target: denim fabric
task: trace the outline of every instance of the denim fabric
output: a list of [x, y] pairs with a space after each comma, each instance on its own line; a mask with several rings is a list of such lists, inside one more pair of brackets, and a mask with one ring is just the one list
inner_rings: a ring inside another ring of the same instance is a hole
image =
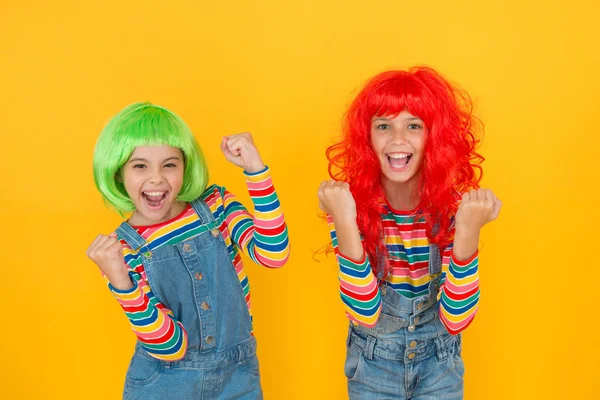
[[185, 357], [181, 360], [173, 362], [162, 361], [152, 357], [138, 343], [128, 370], [124, 391], [124, 399], [164, 400], [191, 399], [262, 399], [262, 393], [256, 353], [256, 342], [252, 334], [252, 323], [242, 289], [227, 248], [209, 208], [201, 198], [191, 203], [200, 219], [202, 233], [181, 243], [161, 246], [151, 251], [146, 246], [145, 240], [127, 223], [122, 223], [117, 232], [131, 247], [140, 251], [144, 256], [143, 262], [149, 284], [157, 300], [173, 311], [175, 318], [182, 323], [188, 334], [188, 345]]
[[451, 336], [439, 319], [438, 303], [436, 299], [441, 277], [441, 258], [437, 245], [430, 245], [429, 273], [433, 276], [429, 289], [429, 294], [415, 299], [408, 299], [385, 285], [381, 287], [382, 303], [382, 311], [375, 327], [371, 328], [350, 325], [347, 342], [347, 356], [344, 371], [348, 381], [348, 390], [350, 399], [371, 400], [396, 399], [429, 400], [439, 399], [448, 400], [462, 399], [464, 366], [461, 357], [461, 335]]

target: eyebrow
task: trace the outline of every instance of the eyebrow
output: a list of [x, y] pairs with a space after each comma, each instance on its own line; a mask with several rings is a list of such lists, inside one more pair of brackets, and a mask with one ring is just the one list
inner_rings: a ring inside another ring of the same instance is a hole
[[[134, 158], [128, 161], [128, 163], [130, 163], [140, 161], [148, 163], [150, 163], [147, 159], [141, 158]], [[162, 161], [162, 163], [164, 163], [171, 160], [176, 160], [181, 161], [179, 157], [177, 156], [172, 156]]]
[[[381, 121], [391, 121], [391, 119], [383, 117], [379, 117], [374, 119], [373, 118], [372, 122]], [[417, 117], [410, 117], [412, 118], [407, 118], [406, 121], [423, 121], [419, 118]]]

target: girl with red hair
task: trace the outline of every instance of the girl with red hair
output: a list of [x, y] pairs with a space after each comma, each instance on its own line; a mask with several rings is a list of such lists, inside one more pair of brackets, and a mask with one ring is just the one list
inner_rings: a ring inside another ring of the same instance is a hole
[[463, 395], [463, 363], [461, 357], [461, 333], [472, 321], [477, 311], [479, 297], [478, 244], [481, 227], [497, 218], [501, 204], [490, 189], [479, 188], [482, 156], [477, 153], [476, 121], [469, 96], [452, 85], [430, 67], [416, 67], [405, 71], [387, 71], [372, 78], [353, 101], [346, 115], [343, 139], [327, 150], [331, 180], [322, 183], [318, 194], [321, 208], [328, 216], [333, 247], [340, 267], [339, 279], [341, 296], [350, 322], [345, 367], [350, 399], [406, 398], [411, 399], [460, 399]]

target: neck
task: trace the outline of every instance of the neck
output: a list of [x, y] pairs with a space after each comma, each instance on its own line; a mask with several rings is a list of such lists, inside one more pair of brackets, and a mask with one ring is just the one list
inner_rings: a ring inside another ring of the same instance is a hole
[[176, 201], [171, 207], [167, 213], [161, 218], [157, 220], [149, 220], [137, 210], [134, 211], [128, 221], [130, 225], [137, 226], [149, 226], [159, 224], [163, 222], [167, 221], [175, 217], [184, 211], [187, 204], [184, 202]]
[[419, 200], [417, 193], [417, 183], [412, 180], [408, 182], [393, 182], [384, 178], [382, 184], [388, 202], [394, 210], [405, 211], [412, 211], [418, 206]]

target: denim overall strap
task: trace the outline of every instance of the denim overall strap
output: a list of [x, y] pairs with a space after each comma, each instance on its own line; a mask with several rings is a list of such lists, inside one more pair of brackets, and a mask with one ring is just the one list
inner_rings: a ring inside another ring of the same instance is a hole
[[213, 214], [208, 206], [204, 200], [200, 197], [191, 202], [191, 204], [198, 216], [202, 225], [207, 226], [207, 229], [212, 229], [216, 228], [216, 222]]
[[[442, 262], [440, 250], [438, 244], [431, 243], [429, 247], [429, 273], [433, 279], [437, 278], [441, 273], [441, 268]], [[439, 224], [437, 221], [432, 228], [432, 235], [436, 235], [439, 230]]]
[[430, 244], [429, 249], [429, 273], [433, 278], [437, 277], [441, 273], [442, 261], [439, 246], [436, 244]]
[[146, 246], [147, 241], [127, 222], [124, 220], [116, 230], [117, 235], [124, 240], [130, 247], [136, 251], [145, 246]]

